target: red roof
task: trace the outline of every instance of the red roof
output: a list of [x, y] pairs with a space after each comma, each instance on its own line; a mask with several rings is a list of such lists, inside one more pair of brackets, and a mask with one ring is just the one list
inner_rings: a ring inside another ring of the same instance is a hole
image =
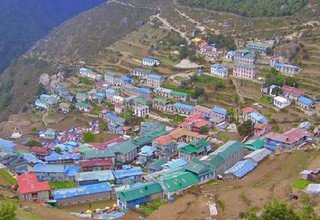
[[245, 107], [242, 109], [243, 113], [247, 114], [256, 110], [252, 107]]
[[211, 109], [207, 107], [199, 105], [197, 105], [194, 107], [196, 111], [201, 112], [199, 113], [210, 114], [211, 113]]
[[312, 135], [312, 133], [304, 129], [298, 128], [294, 128], [288, 131], [283, 134], [275, 133], [272, 132], [266, 135], [265, 138], [271, 139], [276, 141], [281, 142], [288, 144], [293, 144], [298, 141], [305, 137], [311, 137]]
[[195, 122], [193, 126], [197, 128], [200, 128], [204, 126], [206, 126], [210, 123], [206, 120], [202, 119], [203, 120], [197, 120], [199, 121]]
[[20, 194], [35, 193], [35, 192], [48, 191], [50, 190], [50, 186], [49, 186], [48, 182], [39, 182], [35, 174], [27, 173], [25, 173], [17, 177], [18, 185], [18, 191]]
[[110, 166], [114, 163], [111, 162], [113, 161], [109, 159], [110, 160], [95, 160], [85, 161], [81, 161], [80, 160], [79, 165], [81, 168], [86, 167], [91, 167], [106, 166]]
[[50, 154], [52, 150], [51, 149], [46, 147], [42, 147], [36, 146], [32, 147], [20, 145], [16, 145], [14, 146], [16, 150], [19, 150], [26, 151], [34, 153], [39, 154], [49, 155]]
[[35, 146], [30, 148], [30, 152], [33, 152], [37, 154], [37, 153], [40, 154], [50, 154], [50, 153], [52, 150], [48, 148], [44, 147], [41, 147]]
[[126, 139], [122, 137], [116, 137], [118, 138], [114, 138], [104, 144], [106, 144], [106, 146], [108, 146], [115, 143], [121, 143], [126, 141]]
[[91, 143], [89, 144], [93, 146], [91, 147], [97, 150], [102, 150], [106, 148], [106, 144], [104, 143], [98, 143], [94, 142], [96, 143]]
[[285, 93], [288, 93], [294, 96], [303, 96], [304, 94], [304, 92], [296, 88], [285, 85], [282, 87], [282, 91]]
[[203, 117], [201, 113], [194, 113], [196, 114], [189, 115], [185, 120], [185, 122], [191, 122], [198, 119], [202, 119]]
[[161, 136], [155, 139], [154, 140], [153, 142], [157, 144], [164, 145], [171, 142], [172, 141], [172, 137], [169, 135], [163, 135], [165, 136]]

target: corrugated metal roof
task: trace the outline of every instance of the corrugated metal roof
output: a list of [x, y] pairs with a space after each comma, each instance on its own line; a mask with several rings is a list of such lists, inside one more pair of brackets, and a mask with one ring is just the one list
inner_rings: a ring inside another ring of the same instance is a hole
[[142, 171], [141, 167], [133, 167], [131, 168], [119, 170], [113, 170], [113, 173], [116, 179], [120, 179], [125, 178], [136, 176], [143, 175], [143, 171]]
[[242, 160], [244, 161], [239, 161], [233, 166], [224, 173], [227, 174], [232, 174], [236, 176], [237, 178], [241, 178], [254, 169], [257, 165], [258, 164], [250, 160]]
[[59, 199], [72, 198], [80, 196], [88, 195], [93, 194], [107, 192], [112, 191], [112, 189], [109, 183], [105, 182], [107, 183], [100, 183], [88, 185], [81, 186], [74, 188], [63, 189], [55, 190], [52, 193], [53, 199], [57, 200]]
[[271, 151], [265, 148], [260, 149], [256, 150], [249, 154], [244, 157], [244, 159], [250, 159], [256, 162], [257, 163], [261, 161], [269, 155], [271, 154]]
[[179, 172], [170, 173], [164, 176], [160, 176], [159, 181], [161, 181], [168, 192], [175, 192], [180, 191], [186, 189], [191, 186], [197, 184], [199, 181], [195, 174], [185, 171], [177, 171]]
[[103, 170], [99, 171], [95, 171], [85, 172], [81, 172], [76, 175], [76, 180], [77, 182], [84, 181], [97, 180], [101, 182], [106, 181], [114, 180], [114, 176], [112, 170]]
[[129, 202], [127, 201], [131, 201], [153, 195], [159, 193], [161, 193], [163, 190], [160, 184], [155, 182], [148, 182], [146, 183], [139, 183], [134, 185], [129, 189], [118, 191], [116, 193], [117, 197], [122, 201]]

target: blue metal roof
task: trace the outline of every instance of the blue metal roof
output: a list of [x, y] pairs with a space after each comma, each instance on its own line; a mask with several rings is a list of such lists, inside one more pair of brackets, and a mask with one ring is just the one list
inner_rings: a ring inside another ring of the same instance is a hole
[[224, 173], [227, 174], [234, 174], [236, 177], [241, 178], [247, 174], [254, 169], [257, 165], [258, 164], [250, 160], [242, 160], [244, 161], [239, 161], [233, 166]]
[[151, 94], [151, 90], [147, 88], [140, 88], [140, 92], [144, 94]]
[[214, 107], [212, 110], [212, 112], [219, 114], [226, 115], [228, 114], [227, 110], [223, 108], [219, 107]]
[[146, 57], [142, 59], [145, 61], [148, 62], [160, 62], [158, 60], [153, 58]]
[[305, 105], [313, 105], [313, 100], [312, 100], [309, 98], [302, 96], [298, 98], [298, 102], [299, 102]]
[[32, 173], [65, 173], [66, 176], [75, 176], [79, 171], [79, 166], [75, 165], [71, 165], [55, 164], [45, 164], [37, 163], [31, 170]]
[[216, 71], [221, 72], [225, 72], [223, 73], [228, 72], [228, 68], [225, 66], [221, 64], [217, 64], [219, 63], [211, 65], [212, 68], [216, 69]]
[[182, 103], [176, 103], [175, 102], [174, 107], [182, 109], [186, 109], [190, 111], [191, 111], [195, 108], [191, 105], [190, 105]]
[[13, 142], [6, 140], [0, 138], [0, 149], [3, 149], [9, 151], [13, 151]]
[[141, 167], [123, 167], [126, 169], [118, 170], [113, 170], [113, 173], [116, 179], [118, 179], [130, 177], [141, 175], [143, 175], [143, 171], [142, 171]]
[[158, 75], [154, 74], [151, 74], [147, 75], [147, 79], [148, 78], [156, 80], [159, 80], [163, 78], [163, 76]]
[[45, 157], [45, 161], [50, 162], [56, 161], [71, 160], [75, 160], [75, 161], [80, 159], [80, 155], [78, 154], [71, 154], [66, 152], [62, 154], [63, 155], [57, 153], [53, 151], [49, 156]]
[[53, 199], [57, 200], [59, 199], [72, 198], [80, 196], [88, 195], [93, 194], [107, 192], [112, 191], [112, 189], [109, 183], [107, 182], [105, 183], [100, 183], [87, 185], [81, 186], [74, 188], [63, 189], [55, 190], [52, 193]]
[[267, 120], [266, 118], [257, 112], [254, 111], [248, 114], [248, 115], [257, 121], [261, 123], [265, 123]]
[[162, 168], [167, 169], [173, 169], [180, 168], [186, 165], [187, 165], [187, 161], [186, 161], [183, 159], [176, 159], [172, 160], [168, 162], [167, 163], [162, 165]]
[[116, 114], [109, 112], [106, 113], [107, 118], [111, 119], [112, 120], [117, 120], [119, 116], [116, 115]]
[[32, 163], [34, 164], [39, 163], [43, 163], [42, 161], [37, 158], [34, 154], [30, 153], [24, 153], [26, 154], [22, 154], [24, 161], [25, 159], [28, 163]]
[[154, 151], [156, 150], [156, 148], [151, 146], [145, 146], [141, 148], [139, 154], [141, 156], [149, 156], [153, 155]]
[[84, 181], [97, 180], [101, 182], [106, 181], [114, 180], [114, 176], [112, 170], [100, 170], [102, 171], [98, 171], [82, 172], [78, 173], [76, 177], [76, 181]]
[[117, 91], [114, 89], [110, 88], [106, 90], [106, 93], [111, 94], [115, 94]]

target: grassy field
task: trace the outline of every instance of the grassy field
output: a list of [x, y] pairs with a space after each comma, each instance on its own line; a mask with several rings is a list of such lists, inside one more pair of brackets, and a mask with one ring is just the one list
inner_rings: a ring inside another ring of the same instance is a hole
[[142, 211], [145, 215], [150, 215], [155, 211], [161, 207], [163, 205], [167, 203], [168, 202], [166, 202], [162, 200], [156, 200], [149, 202], [141, 205], [141, 207], [140, 207]]
[[0, 173], [1, 177], [0, 179], [0, 183], [9, 184], [15, 185], [17, 184], [17, 180], [5, 169], [0, 169]]
[[53, 189], [58, 189], [71, 188], [76, 187], [76, 182], [49, 182], [50, 188]]
[[306, 188], [310, 182], [310, 181], [303, 179], [299, 179], [292, 181], [291, 186], [293, 188], [301, 189], [301, 190]]

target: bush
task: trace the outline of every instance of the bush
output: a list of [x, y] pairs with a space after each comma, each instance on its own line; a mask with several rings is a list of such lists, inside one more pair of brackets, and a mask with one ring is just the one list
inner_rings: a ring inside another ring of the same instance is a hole
[[83, 141], [86, 143], [90, 143], [95, 142], [96, 135], [90, 132], [87, 132], [83, 133]]
[[0, 220], [13, 220], [16, 214], [15, 212], [16, 212], [17, 207], [16, 203], [14, 203], [10, 201], [0, 201]]

